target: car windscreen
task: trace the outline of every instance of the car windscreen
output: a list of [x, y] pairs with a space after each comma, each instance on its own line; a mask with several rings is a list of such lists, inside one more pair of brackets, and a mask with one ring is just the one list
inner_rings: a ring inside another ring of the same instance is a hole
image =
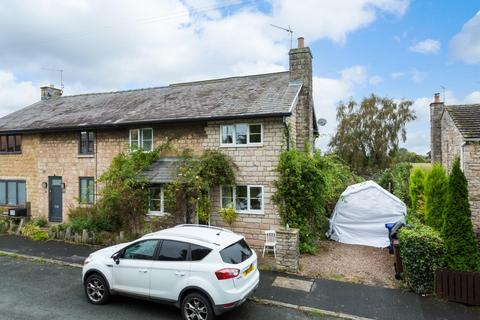
[[247, 244], [244, 239], [243, 239], [227, 247], [220, 251], [220, 256], [221, 254], [222, 260], [226, 263], [233, 264], [237, 264], [241, 263], [246, 260], [252, 256], [252, 252]]

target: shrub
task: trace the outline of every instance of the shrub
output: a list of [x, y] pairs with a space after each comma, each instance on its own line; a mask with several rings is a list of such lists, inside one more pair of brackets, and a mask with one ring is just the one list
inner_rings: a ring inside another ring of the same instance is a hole
[[291, 227], [300, 229], [300, 240], [302, 252], [314, 253], [315, 244], [318, 237], [327, 226], [328, 221], [325, 214], [326, 196], [326, 190], [324, 169], [324, 163], [319, 152], [312, 154], [293, 149], [284, 151], [280, 154], [277, 170], [280, 178], [274, 183], [277, 190], [272, 199], [279, 208], [280, 214], [283, 224], [287, 224]]
[[231, 227], [237, 218], [237, 214], [235, 209], [233, 208], [222, 208], [220, 211], [220, 215], [224, 222], [228, 224]]
[[208, 197], [208, 195], [202, 195], [198, 201], [197, 206], [197, 212], [199, 220], [199, 223], [208, 224], [210, 220], [210, 214], [212, 205]]
[[413, 169], [410, 176], [409, 189], [409, 193], [411, 201], [411, 207], [416, 214], [423, 223], [424, 221], [424, 189], [425, 171], [421, 168], [418, 167]]
[[471, 218], [471, 211], [468, 199], [467, 181], [464, 174], [460, 168], [460, 160], [457, 158], [454, 163], [449, 177], [448, 186], [447, 199], [444, 223], [442, 232], [445, 242], [446, 250], [445, 261], [448, 268], [461, 271], [480, 271], [480, 259], [477, 250], [477, 244], [473, 229]]
[[324, 182], [325, 209], [327, 214], [330, 215], [333, 211], [336, 204], [342, 192], [350, 185], [364, 181], [362, 177], [356, 175], [350, 168], [341, 158], [334, 154], [328, 154], [330, 155], [318, 156], [319, 164], [323, 174]]
[[444, 251], [443, 241], [438, 232], [427, 226], [420, 224], [416, 224], [412, 227], [405, 227], [401, 229], [399, 233], [400, 247], [400, 252], [405, 272], [408, 285], [414, 292], [421, 294], [427, 294], [433, 292], [434, 284], [434, 273], [437, 268], [442, 266], [442, 258]]
[[0, 219], [0, 233], [3, 233], [7, 231], [8, 227], [8, 222], [2, 219]]
[[43, 228], [47, 226], [48, 224], [48, 222], [46, 218], [42, 217], [39, 217], [32, 220], [33, 224], [41, 228]]
[[79, 216], [70, 219], [70, 223], [71, 231], [75, 233], [82, 233], [84, 229], [88, 231], [94, 231], [95, 227], [93, 222], [91, 218], [84, 216], [85, 217]]
[[31, 236], [32, 240], [37, 241], [45, 241], [49, 239], [49, 235], [47, 231], [43, 230], [38, 230]]
[[409, 192], [409, 182], [412, 165], [408, 163], [398, 163], [389, 168], [374, 177], [374, 179], [378, 184], [396, 196], [405, 203], [407, 207], [411, 207], [411, 204]]
[[447, 194], [448, 179], [442, 165], [438, 164], [435, 164], [425, 178], [424, 186], [425, 202], [425, 223], [436, 230], [441, 231], [444, 219], [444, 210], [446, 202]]
[[29, 237], [33, 240], [38, 241], [43, 241], [48, 239], [49, 237], [48, 232], [41, 230], [38, 226], [31, 222], [25, 225], [21, 230], [22, 235]]

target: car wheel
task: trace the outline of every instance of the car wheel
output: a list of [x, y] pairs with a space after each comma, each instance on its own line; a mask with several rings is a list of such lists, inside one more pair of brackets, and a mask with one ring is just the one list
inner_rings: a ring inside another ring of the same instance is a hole
[[190, 293], [183, 299], [181, 308], [182, 314], [184, 320], [213, 320], [215, 317], [211, 305], [209, 301], [203, 294], [199, 293]]
[[110, 295], [107, 283], [105, 279], [101, 275], [97, 274], [92, 274], [94, 275], [89, 276], [85, 282], [85, 293], [89, 302], [93, 304], [98, 305], [104, 304], [110, 299]]

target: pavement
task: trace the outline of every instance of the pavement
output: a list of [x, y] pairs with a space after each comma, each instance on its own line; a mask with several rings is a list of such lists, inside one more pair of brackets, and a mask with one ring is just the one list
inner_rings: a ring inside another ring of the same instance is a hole
[[[260, 285], [255, 295], [256, 299], [275, 302], [276, 305], [285, 305], [318, 309], [346, 315], [352, 319], [359, 317], [374, 319], [403, 320], [476, 320], [480, 319], [480, 308], [475, 308], [455, 303], [443, 301], [432, 297], [423, 297], [406, 290], [384, 288], [330, 280], [309, 278], [288, 274], [277, 273], [268, 271], [262, 271]], [[0, 250], [18, 254], [30, 255], [73, 263], [80, 263], [92, 252], [98, 249], [94, 247], [69, 244], [57, 241], [35, 242], [23, 237], [4, 235], [0, 237]], [[287, 313], [281, 312], [275, 317], [254, 317], [248, 312], [263, 312], [267, 309], [255, 309], [262, 307], [268, 308], [274, 314], [272, 310], [283, 309], [278, 307], [254, 306], [250, 303], [241, 311], [230, 314], [235, 316], [243, 312], [244, 317], [238, 319], [294, 319], [298, 316], [302, 319], [308, 319], [309, 315], [302, 313], [286, 317]], [[82, 289], [78, 282], [78, 269], [73, 269], [77, 273], [69, 285], [75, 287], [73, 292], [79, 291], [83, 295]], [[3, 266], [0, 266], [0, 279], [4, 277]], [[4, 297], [0, 288], [0, 297]], [[68, 297], [69, 301], [73, 301], [72, 297]], [[0, 308], [3, 306], [0, 300]], [[63, 266], [57, 268], [64, 268], [69, 269]], [[250, 308], [255, 311], [246, 310]]]

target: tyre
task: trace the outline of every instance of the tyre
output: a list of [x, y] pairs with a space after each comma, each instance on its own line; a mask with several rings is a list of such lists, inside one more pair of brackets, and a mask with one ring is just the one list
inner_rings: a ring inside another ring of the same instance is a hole
[[105, 304], [110, 299], [110, 295], [108, 285], [105, 279], [101, 275], [97, 274], [91, 274], [87, 279], [84, 284], [86, 297], [90, 303], [97, 305]]
[[189, 294], [184, 298], [182, 302], [181, 307], [182, 316], [184, 320], [213, 320], [215, 317], [210, 301], [204, 295], [200, 293], [195, 292]]

